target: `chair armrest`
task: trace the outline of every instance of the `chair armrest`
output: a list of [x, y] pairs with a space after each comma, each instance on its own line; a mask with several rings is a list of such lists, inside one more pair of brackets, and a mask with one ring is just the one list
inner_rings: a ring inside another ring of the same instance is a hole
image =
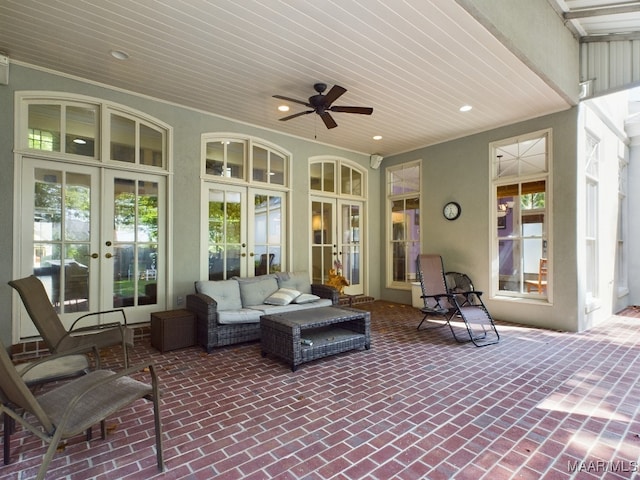
[[333, 305], [337, 305], [339, 302], [339, 293], [337, 289], [328, 285], [320, 284], [311, 284], [311, 288], [312, 294], [317, 295], [322, 298], [329, 299], [331, 300]]
[[452, 299], [454, 296], [453, 294], [436, 294], [434, 295], [421, 295], [420, 298], [432, 298], [438, 301], [442, 298]]
[[[108, 328], [111, 328], [117, 325], [127, 325], [127, 321], [124, 309], [113, 309], [115, 310], [110, 310], [95, 312], [88, 313], [77, 318], [73, 323], [69, 329], [69, 332], [75, 331], [76, 332], [84, 330], [96, 330]], [[110, 314], [113, 313], [120, 313], [123, 318], [124, 323], [118, 322], [112, 322], [108, 324], [97, 325], [85, 327], [81, 327], [77, 329], [75, 329], [76, 324], [80, 321], [88, 317], [98, 315]]]

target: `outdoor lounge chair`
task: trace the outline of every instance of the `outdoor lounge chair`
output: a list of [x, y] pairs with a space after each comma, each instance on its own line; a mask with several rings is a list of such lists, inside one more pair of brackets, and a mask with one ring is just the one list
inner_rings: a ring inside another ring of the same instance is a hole
[[[128, 357], [127, 346], [133, 346], [133, 330], [127, 327], [127, 320], [123, 309], [118, 309], [86, 314], [76, 319], [68, 332], [65, 328], [50, 300], [43, 284], [37, 277], [32, 275], [21, 279], [9, 281], [9, 284], [18, 292], [29, 315], [50, 351], [54, 353], [64, 353], [77, 347], [86, 346], [88, 351], [95, 344], [99, 349], [115, 345], [122, 344], [124, 359], [124, 366], [128, 368]], [[118, 322], [74, 328], [81, 320], [93, 315], [122, 314], [124, 324]]]
[[[71, 350], [63, 355], [49, 356], [33, 361], [15, 364], [15, 369], [26, 385], [33, 391], [37, 391], [47, 383], [63, 381], [87, 374], [91, 369], [89, 359], [86, 354], [74, 352], [86, 352], [86, 347], [82, 347], [75, 350]], [[4, 417], [4, 461], [5, 465], [9, 463], [10, 455], [10, 435], [15, 431], [15, 420], [10, 417]], [[102, 368], [98, 348], [93, 346], [94, 369]], [[87, 442], [91, 439], [92, 433], [90, 427], [87, 431]], [[3, 397], [0, 390], [0, 399]]]
[[[445, 320], [438, 327], [448, 325], [456, 341], [461, 343], [471, 341], [477, 346], [484, 346], [497, 343], [500, 338], [492, 318], [481, 298], [482, 292], [474, 290], [471, 281], [467, 275], [454, 272], [445, 273], [441, 256], [432, 254], [419, 254], [417, 260], [417, 269], [421, 287], [424, 305], [421, 309], [424, 316], [418, 327], [418, 331], [426, 320], [437, 318]], [[454, 328], [452, 322], [456, 320], [462, 321], [466, 330], [466, 335], [461, 335], [458, 327]]]
[[[37, 396], [33, 394], [16, 369], [4, 346], [0, 342], [0, 410], [4, 420], [3, 435], [5, 464], [9, 463], [10, 447], [10, 436], [13, 429], [13, 422], [17, 422], [49, 444], [36, 478], [42, 480], [61, 440], [69, 438], [89, 430], [91, 426], [100, 423], [102, 438], [106, 438], [106, 417], [139, 399], [144, 398], [153, 401], [154, 411], [157, 465], [159, 470], [163, 470], [163, 458], [157, 375], [152, 363], [129, 368], [117, 373], [109, 370], [95, 370]], [[133, 379], [128, 375], [147, 369], [151, 376], [151, 385]], [[63, 354], [55, 354], [42, 360], [44, 362], [59, 359]]]

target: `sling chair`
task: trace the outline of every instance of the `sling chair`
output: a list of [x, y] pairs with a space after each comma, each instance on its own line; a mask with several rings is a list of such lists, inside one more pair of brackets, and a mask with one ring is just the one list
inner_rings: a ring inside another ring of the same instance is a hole
[[[47, 346], [52, 353], [64, 353], [73, 348], [84, 346], [89, 349], [95, 344], [99, 349], [115, 345], [122, 345], [125, 369], [128, 367], [128, 346], [133, 346], [133, 330], [127, 327], [127, 320], [123, 309], [118, 309], [86, 314], [76, 319], [68, 332], [65, 328], [49, 298], [45, 288], [41, 281], [36, 276], [32, 275], [21, 279], [9, 281], [9, 284], [18, 292], [29, 315]], [[77, 323], [90, 316], [112, 314], [122, 314], [123, 323], [117, 322], [76, 328]]]
[[[116, 373], [109, 370], [97, 369], [36, 396], [28, 387], [12, 362], [4, 346], [0, 342], [0, 410], [4, 420], [3, 435], [5, 464], [9, 463], [10, 447], [10, 435], [13, 429], [12, 423], [16, 422], [49, 444], [36, 478], [40, 480], [44, 479], [48, 466], [55, 454], [60, 441], [89, 430], [91, 426], [100, 423], [102, 439], [106, 438], [106, 418], [122, 408], [142, 398], [152, 401], [154, 406], [156, 453], [158, 469], [163, 470], [163, 458], [157, 375], [153, 363], [128, 368]], [[151, 377], [151, 386], [128, 376], [143, 370], [148, 371]], [[61, 358], [62, 354], [54, 354], [40, 361], [45, 362]]]
[[[87, 374], [91, 369], [89, 359], [86, 354], [76, 352], [87, 352], [87, 347], [82, 347], [68, 351], [63, 355], [49, 356], [33, 361], [14, 364], [17, 373], [32, 392], [38, 391], [45, 385], [52, 382], [59, 382]], [[4, 418], [4, 465], [8, 464], [10, 457], [10, 436], [15, 430], [15, 420], [9, 416]], [[98, 348], [93, 346], [94, 369], [101, 369], [101, 362]], [[91, 440], [92, 434], [91, 428], [88, 428], [86, 437], [87, 441]]]
[[[421, 288], [424, 305], [420, 310], [424, 315], [422, 320], [418, 326], [418, 331], [427, 319], [439, 318], [445, 321], [437, 327], [448, 325], [456, 341], [461, 343], [470, 341], [479, 347], [497, 343], [500, 338], [492, 318], [481, 298], [482, 292], [474, 290], [472, 282], [467, 275], [455, 272], [445, 273], [441, 256], [433, 254], [420, 254], [417, 258], [417, 270]], [[469, 338], [459, 334], [451, 323], [455, 320], [462, 320]]]

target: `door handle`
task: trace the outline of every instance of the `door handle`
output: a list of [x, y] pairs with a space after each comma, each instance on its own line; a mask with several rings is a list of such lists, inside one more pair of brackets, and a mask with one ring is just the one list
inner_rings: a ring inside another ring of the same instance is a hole
[[251, 257], [254, 257], [255, 253], [254, 255], [254, 252], [253, 252], [249, 253], [250, 258]]
[[118, 255], [114, 255], [110, 253], [106, 253], [105, 256], [105, 258], [110, 259], [110, 258], [114, 258]]
[[85, 257], [92, 257], [90, 258], [95, 259], [99, 258], [99, 254], [97, 253], [91, 253], [93, 254], [88, 255], [90, 254], [85, 255]]

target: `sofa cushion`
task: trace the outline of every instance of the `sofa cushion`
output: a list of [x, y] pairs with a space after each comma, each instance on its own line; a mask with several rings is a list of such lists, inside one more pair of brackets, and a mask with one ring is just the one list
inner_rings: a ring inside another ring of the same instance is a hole
[[294, 303], [298, 304], [302, 304], [316, 302], [314, 301], [320, 300], [321, 297], [318, 296], [313, 294], [309, 294], [305, 293], [300, 295], [293, 300]]
[[274, 293], [265, 299], [264, 303], [271, 305], [279, 305], [283, 306], [288, 305], [301, 295], [301, 292], [293, 289], [287, 288], [280, 288]]
[[217, 302], [217, 311], [232, 310], [238, 310], [242, 308], [241, 295], [239, 285], [236, 280], [221, 280], [217, 281], [200, 281], [196, 282], [196, 292], [207, 295], [212, 298]]
[[311, 287], [309, 273], [305, 271], [300, 271], [296, 272], [279, 272], [275, 274], [280, 288], [289, 288], [300, 291], [302, 293], [311, 293]]
[[263, 304], [266, 298], [276, 292], [279, 288], [276, 278], [272, 275], [262, 275], [264, 276], [241, 278], [236, 278], [239, 285], [241, 302], [243, 307], [258, 305]]
[[264, 315], [285, 313], [297, 311], [302, 311], [308, 309], [327, 306], [332, 306], [332, 301], [329, 299], [324, 299], [322, 298], [313, 302], [301, 304], [292, 303], [286, 306], [270, 305], [267, 304], [252, 306], [248, 308], [258, 311], [260, 315]]
[[261, 312], [256, 310], [250, 309], [240, 308], [242, 309], [234, 310], [218, 311], [218, 318], [217, 322], [220, 324], [227, 324], [250, 323], [259, 323], [261, 314]]

